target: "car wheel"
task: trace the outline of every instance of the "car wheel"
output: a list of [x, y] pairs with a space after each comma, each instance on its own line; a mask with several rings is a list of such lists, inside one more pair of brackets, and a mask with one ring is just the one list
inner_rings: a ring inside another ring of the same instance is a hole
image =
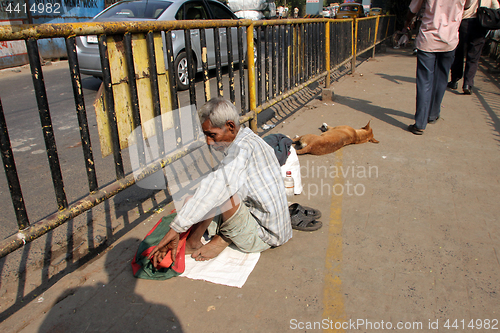
[[188, 63], [187, 58], [186, 51], [185, 53], [184, 51], [179, 53], [175, 61], [174, 65], [175, 71], [175, 75], [177, 87], [177, 90], [187, 90], [189, 87]]

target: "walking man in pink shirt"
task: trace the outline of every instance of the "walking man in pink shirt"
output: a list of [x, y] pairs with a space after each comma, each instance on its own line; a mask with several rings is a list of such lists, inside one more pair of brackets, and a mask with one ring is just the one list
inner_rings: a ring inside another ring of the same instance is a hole
[[416, 38], [417, 58], [416, 87], [417, 87], [416, 102], [415, 124], [409, 125], [408, 130], [417, 135], [422, 135], [428, 123], [433, 124], [439, 119], [441, 103], [448, 83], [448, 74], [454, 59], [454, 51], [459, 41], [459, 28], [464, 10], [470, 6], [472, 0], [412, 0], [409, 7], [409, 11], [403, 32], [406, 32], [413, 17], [425, 5], [419, 32]]

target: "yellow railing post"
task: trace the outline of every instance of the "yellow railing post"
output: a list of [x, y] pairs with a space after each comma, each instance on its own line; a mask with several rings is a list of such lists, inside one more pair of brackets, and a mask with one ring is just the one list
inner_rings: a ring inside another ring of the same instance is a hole
[[250, 126], [251, 130], [257, 133], [257, 114], [255, 111], [257, 107], [256, 96], [256, 84], [255, 80], [254, 57], [254, 25], [252, 22], [247, 28], [247, 59], [248, 75], [249, 97], [249, 112], [254, 112], [254, 117], [250, 121]]
[[351, 73], [354, 74], [356, 66], [356, 62], [357, 42], [357, 30], [358, 26], [357, 21], [356, 19], [353, 19], [352, 24], [352, 34], [351, 32], [352, 38], [352, 54], [351, 69]]
[[373, 48], [372, 57], [373, 59], [375, 56], [375, 51], [377, 43], [377, 39], [379, 24], [379, 17], [381, 16], [377, 16], [376, 19], [375, 33], [374, 38], [374, 44]]
[[330, 22], [328, 21], [324, 24], [326, 24], [325, 29], [325, 62], [327, 74], [325, 82], [325, 88], [329, 88], [330, 86]]

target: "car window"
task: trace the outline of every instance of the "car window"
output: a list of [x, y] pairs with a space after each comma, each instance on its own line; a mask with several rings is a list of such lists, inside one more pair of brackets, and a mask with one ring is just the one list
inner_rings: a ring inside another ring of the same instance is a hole
[[114, 6], [110, 7], [100, 15], [99, 14], [98, 18], [109, 18], [114, 19], [131, 18], [152, 19], [156, 19], [173, 3], [169, 1], [140, 1], [128, 1], [122, 2]]
[[208, 19], [208, 15], [205, 7], [202, 2], [196, 1], [191, 2], [187, 2], [180, 8], [176, 14], [175, 18], [178, 20], [201, 20]]
[[342, 11], [358, 11], [358, 7], [356, 6], [341, 6], [339, 10]]
[[223, 6], [217, 3], [213, 2], [209, 1], [211, 2], [208, 2], [209, 7], [214, 19], [234, 19], [234, 14], [226, 8]]

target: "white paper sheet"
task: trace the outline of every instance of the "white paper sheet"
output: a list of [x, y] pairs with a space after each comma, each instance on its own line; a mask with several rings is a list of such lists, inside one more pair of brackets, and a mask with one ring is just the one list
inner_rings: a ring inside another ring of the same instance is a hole
[[218, 284], [241, 288], [244, 284], [260, 258], [260, 253], [245, 253], [240, 251], [232, 246], [227, 246], [216, 258], [206, 261], [195, 261], [190, 255], [186, 255], [185, 260], [185, 271], [181, 276], [199, 280], [203, 280]]

